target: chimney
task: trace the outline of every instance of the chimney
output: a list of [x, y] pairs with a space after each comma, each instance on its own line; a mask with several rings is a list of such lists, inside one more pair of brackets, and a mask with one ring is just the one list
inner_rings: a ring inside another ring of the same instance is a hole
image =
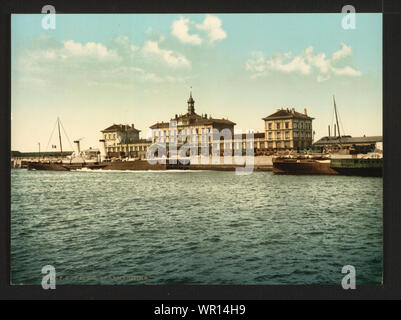
[[280, 111], [282, 109], [278, 108], [277, 111]]
[[328, 137], [332, 136], [331, 135], [330, 129], [330, 125], [328, 125]]
[[134, 129], [134, 124], [132, 122], [131, 127], [131, 129]]
[[101, 161], [104, 161], [106, 158], [106, 154], [105, 141], [106, 140], [103, 139], [99, 140], [100, 146], [99, 144], [100, 154]]
[[286, 111], [289, 112], [289, 108], [286, 108]]
[[205, 119], [207, 119], [207, 114], [205, 112]]
[[74, 143], [75, 148], [74, 152], [77, 157], [80, 155], [80, 142], [81, 141], [78, 140], [74, 141]]
[[291, 111], [292, 114], [295, 114], [295, 108], [292, 108]]
[[304, 108], [304, 114], [307, 115], [307, 110], [308, 109]]

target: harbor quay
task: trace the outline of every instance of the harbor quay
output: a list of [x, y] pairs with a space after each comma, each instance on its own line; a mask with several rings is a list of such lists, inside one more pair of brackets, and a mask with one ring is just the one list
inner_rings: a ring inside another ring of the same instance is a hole
[[235, 128], [236, 123], [227, 118], [217, 119], [208, 114], [196, 114], [195, 109], [195, 102], [191, 92], [187, 104], [187, 110], [185, 114], [176, 115], [168, 121], [158, 122], [150, 126], [152, 133], [151, 139], [139, 139], [140, 130], [136, 129], [133, 124], [129, 125], [115, 124], [101, 131], [104, 138], [99, 141], [105, 155], [110, 158], [129, 158], [146, 159], [149, 155], [148, 150], [153, 146], [161, 144], [165, 146], [164, 157], [171, 158], [177, 157], [177, 149], [186, 144], [186, 153], [180, 156], [201, 155], [213, 155], [227, 156], [237, 154], [251, 154], [256, 157], [268, 157], [290, 155], [295, 155], [327, 152], [346, 151], [351, 154], [372, 152], [382, 150], [382, 136], [362, 137], [340, 136], [340, 132], [334, 124], [334, 136], [332, 136], [329, 128], [329, 135], [314, 143], [314, 133], [312, 125], [313, 117], [309, 116], [306, 107], [302, 114], [293, 108], [281, 108], [263, 119], [264, 123], [264, 132], [255, 132], [251, 130], [246, 133], [236, 133]]
[[231, 154], [240, 149], [240, 153], [245, 155], [247, 149], [252, 149], [255, 156], [270, 156], [279, 153], [310, 148], [312, 144], [312, 118], [307, 115], [306, 108], [303, 113], [296, 112], [294, 108], [279, 109], [271, 115], [262, 119], [264, 123], [264, 132], [247, 132], [253, 134], [246, 137], [247, 133], [235, 133], [235, 123], [227, 118], [216, 119], [209, 114], [196, 114], [195, 109], [195, 102], [191, 92], [187, 103], [187, 113], [176, 115], [168, 121], [158, 122], [150, 126], [152, 133], [151, 139], [139, 139], [140, 130], [136, 129], [133, 124], [129, 125], [115, 124], [101, 131], [104, 138], [100, 141], [103, 146], [106, 155], [111, 158], [134, 158], [145, 159], [150, 145], [162, 143], [166, 144], [166, 157], [175, 157], [174, 150], [175, 145], [179, 148], [183, 145], [198, 144], [199, 146], [197, 154], [201, 154], [201, 147], [209, 149], [208, 154], [219, 153], [221, 156]]
[[[315, 131], [312, 126], [313, 117], [308, 115], [306, 107], [301, 114], [293, 108], [280, 108], [268, 116], [261, 118], [264, 122], [264, 132], [255, 132], [249, 129], [246, 133], [234, 131], [236, 123], [226, 118], [215, 118], [208, 114], [196, 114], [195, 109], [195, 101], [190, 91], [185, 114], [176, 114], [168, 121], [157, 122], [150, 126], [152, 136], [145, 139], [140, 137], [140, 131], [132, 124], [114, 124], [100, 131], [103, 137], [99, 141], [99, 148], [80, 149], [80, 140], [73, 141], [74, 150], [60, 153], [48, 152], [26, 154], [12, 151], [11, 168], [26, 168], [29, 163], [76, 163], [78, 169], [80, 163], [90, 162], [109, 163], [106, 169], [125, 170], [203, 169], [214, 170], [234, 170], [250, 166], [256, 171], [272, 171], [274, 157], [302, 158], [309, 158], [331, 153], [342, 153], [351, 157], [372, 152], [382, 152], [382, 136], [362, 137], [353, 137], [340, 134], [340, 130], [334, 125], [334, 133], [332, 137], [330, 125], [328, 129], [328, 135], [314, 142]], [[130, 162], [125, 164], [120, 162]]]

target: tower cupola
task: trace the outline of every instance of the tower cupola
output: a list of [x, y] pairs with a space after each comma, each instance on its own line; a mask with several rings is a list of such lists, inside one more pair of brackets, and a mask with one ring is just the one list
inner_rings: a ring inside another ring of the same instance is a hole
[[189, 114], [193, 114], [195, 113], [194, 104], [195, 102], [193, 98], [192, 97], [192, 90], [190, 93], [190, 96], [187, 102], [188, 104], [188, 112]]

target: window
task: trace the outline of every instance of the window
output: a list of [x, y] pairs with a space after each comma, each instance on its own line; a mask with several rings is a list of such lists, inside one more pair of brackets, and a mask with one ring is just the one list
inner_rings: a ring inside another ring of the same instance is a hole
[[277, 139], [281, 139], [281, 132], [277, 132]]
[[289, 122], [285, 122], [285, 128], [288, 129], [289, 127]]
[[272, 140], [272, 132], [269, 132], [268, 135], [268, 139], [271, 140]]
[[289, 131], [286, 131], [285, 134], [285, 139], [289, 139], [290, 138], [289, 133]]
[[268, 129], [271, 130], [272, 130], [272, 123], [268, 123]]
[[277, 123], [277, 128], [279, 131], [280, 127], [280, 123]]

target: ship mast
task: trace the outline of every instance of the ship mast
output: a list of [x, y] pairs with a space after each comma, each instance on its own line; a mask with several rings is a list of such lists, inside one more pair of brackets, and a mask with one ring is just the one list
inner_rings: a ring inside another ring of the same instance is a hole
[[334, 110], [335, 110], [336, 122], [338, 131], [338, 135], [340, 144], [341, 146], [341, 139], [340, 128], [338, 120], [338, 116], [337, 111], [335, 99], [334, 95], [333, 94]]
[[61, 158], [62, 156], [62, 151], [63, 153], [62, 148], [62, 142], [61, 137], [60, 126], [60, 122], [59, 118], [57, 118], [58, 128], [59, 138], [60, 146]]
[[127, 123], [125, 130], [126, 128], [125, 135], [126, 151], [127, 158], [129, 159], [130, 157], [130, 155], [128, 141], [128, 125]]

